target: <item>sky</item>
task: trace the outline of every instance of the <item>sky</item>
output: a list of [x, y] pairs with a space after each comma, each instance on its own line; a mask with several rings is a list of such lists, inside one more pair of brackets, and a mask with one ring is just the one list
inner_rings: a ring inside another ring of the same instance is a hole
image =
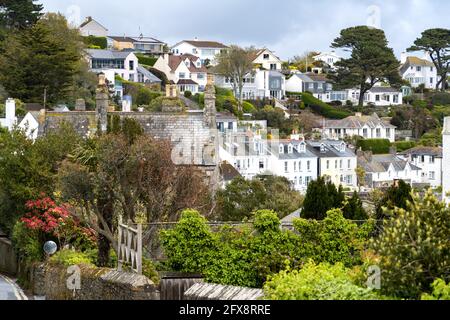
[[109, 29], [109, 35], [150, 36], [157, 38], [171, 45], [183, 40], [193, 39], [218, 41], [227, 44], [237, 44], [243, 46], [267, 47], [272, 50], [281, 58], [286, 60], [309, 51], [330, 51], [330, 45], [343, 28], [360, 25], [368, 25], [380, 28], [385, 31], [390, 45], [398, 56], [410, 46], [423, 30], [431, 28], [450, 28], [450, 1], [444, 0], [267, 0], [134, 0], [121, 1], [101, 0], [40, 0], [46, 11], [63, 13], [71, 22], [81, 23], [86, 16], [91, 16]]

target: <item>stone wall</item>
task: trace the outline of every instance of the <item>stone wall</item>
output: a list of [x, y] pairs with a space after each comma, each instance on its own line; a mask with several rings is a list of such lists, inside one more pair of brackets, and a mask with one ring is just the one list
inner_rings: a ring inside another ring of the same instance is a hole
[[32, 282], [33, 294], [45, 296], [47, 300], [160, 300], [160, 294], [155, 284], [145, 276], [131, 273], [121, 272], [115, 270], [104, 268], [98, 268], [86, 266], [80, 266], [81, 272], [81, 289], [73, 291], [67, 288], [67, 281], [71, 275], [64, 266], [48, 264], [35, 266], [32, 277]]
[[0, 238], [0, 272], [6, 273], [11, 275], [15, 275], [17, 273], [18, 269], [17, 257], [13, 249], [12, 242], [5, 238]]

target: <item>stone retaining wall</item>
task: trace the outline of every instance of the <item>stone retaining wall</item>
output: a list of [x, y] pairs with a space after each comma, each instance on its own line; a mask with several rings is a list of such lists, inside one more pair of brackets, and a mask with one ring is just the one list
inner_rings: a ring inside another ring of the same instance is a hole
[[73, 291], [67, 288], [67, 280], [73, 275], [67, 272], [67, 268], [63, 266], [47, 264], [35, 266], [32, 275], [32, 287], [35, 295], [45, 295], [47, 300], [160, 300], [160, 294], [155, 284], [145, 276], [103, 268], [98, 268], [86, 266], [80, 266], [81, 274], [81, 289]]
[[5, 238], [0, 238], [0, 272], [6, 273], [12, 275], [16, 275], [18, 268], [17, 257], [13, 249], [12, 242]]

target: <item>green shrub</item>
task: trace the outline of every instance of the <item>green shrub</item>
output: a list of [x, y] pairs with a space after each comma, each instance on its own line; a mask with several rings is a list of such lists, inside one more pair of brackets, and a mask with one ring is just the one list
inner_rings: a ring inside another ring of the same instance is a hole
[[342, 119], [351, 115], [348, 112], [339, 110], [336, 109], [316, 98], [312, 94], [306, 93], [301, 93], [302, 100], [305, 104], [307, 106], [314, 112], [328, 118], [335, 119]]
[[177, 107], [182, 108], [180, 109], [185, 110], [185, 105], [183, 101], [179, 98], [161, 96], [152, 100], [150, 104], [146, 109], [148, 111], [154, 112], [158, 112], [162, 111], [162, 105], [166, 106]]
[[450, 282], [448, 285], [444, 280], [440, 279], [438, 279], [433, 282], [432, 286], [433, 290], [432, 294], [423, 294], [421, 299], [424, 300], [450, 300]]
[[450, 93], [442, 92], [441, 92], [433, 95], [432, 100], [433, 105], [450, 105]]
[[256, 112], [257, 112], [257, 110], [254, 105], [249, 102], [245, 101], [244, 101], [242, 105], [243, 111], [245, 113], [252, 113], [252, 114]]
[[81, 265], [85, 265], [94, 266], [94, 263], [90, 255], [88, 254], [72, 250], [66, 249], [64, 249], [59, 251], [54, 255], [50, 258], [50, 262], [53, 263], [65, 266]]
[[413, 148], [417, 146], [417, 143], [413, 141], [397, 141], [399, 142], [395, 142], [394, 144], [396, 148], [397, 152], [402, 152]]
[[216, 96], [233, 97], [234, 99], [234, 95], [232, 90], [224, 88], [219, 87], [215, 86]]
[[142, 274], [151, 280], [156, 285], [158, 285], [160, 281], [159, 275], [152, 261], [148, 259], [144, 258], [142, 258]]
[[153, 57], [144, 55], [142, 54], [136, 54], [136, 55], [138, 59], [139, 64], [148, 66], [153, 67], [156, 62], [158, 58]]
[[193, 97], [192, 96], [192, 92], [190, 91], [185, 91], [184, 93], [184, 97], [189, 98]]
[[26, 228], [24, 222], [18, 221], [14, 226], [12, 235], [12, 239], [13, 245], [18, 256], [21, 261], [25, 262], [26, 266], [34, 262], [42, 261], [44, 256], [43, 245], [38, 236], [38, 232]]
[[408, 203], [406, 210], [396, 208], [388, 214], [394, 218], [385, 221], [382, 233], [371, 242], [377, 256], [374, 263], [382, 269], [382, 291], [391, 296], [408, 299], [418, 299], [422, 294], [430, 291], [434, 279], [441, 278], [445, 281], [450, 281], [450, 231], [450, 208], [444, 203], [439, 201], [430, 189], [424, 196], [414, 195], [413, 204]]
[[97, 47], [100, 49], [106, 49], [107, 47], [107, 38], [105, 37], [87, 36], [88, 37], [83, 37], [83, 40], [85, 44], [89, 47]]
[[324, 263], [319, 265], [309, 262], [301, 270], [283, 271], [270, 278], [268, 282], [264, 285], [264, 298], [268, 300], [376, 300], [381, 298], [371, 289], [360, 287], [354, 283], [347, 269], [341, 264], [332, 265]]
[[375, 154], [385, 154], [389, 153], [391, 144], [389, 140], [387, 139], [362, 139], [357, 142], [357, 149], [362, 148], [363, 151], [372, 151], [374, 155]]

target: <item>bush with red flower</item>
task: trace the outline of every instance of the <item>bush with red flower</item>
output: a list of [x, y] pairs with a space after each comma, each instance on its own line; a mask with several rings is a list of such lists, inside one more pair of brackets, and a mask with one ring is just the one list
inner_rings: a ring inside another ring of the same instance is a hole
[[39, 260], [42, 256], [41, 249], [44, 242], [51, 240], [57, 242], [60, 248], [70, 245], [81, 251], [88, 250], [94, 248], [96, 244], [96, 235], [95, 231], [84, 226], [76, 217], [71, 214], [69, 205], [65, 204], [59, 204], [49, 197], [43, 196], [36, 200], [31, 200], [26, 203], [26, 207], [27, 213], [20, 219], [15, 228], [13, 239], [15, 239], [16, 246], [24, 257], [28, 257], [32, 253], [32, 260]]

